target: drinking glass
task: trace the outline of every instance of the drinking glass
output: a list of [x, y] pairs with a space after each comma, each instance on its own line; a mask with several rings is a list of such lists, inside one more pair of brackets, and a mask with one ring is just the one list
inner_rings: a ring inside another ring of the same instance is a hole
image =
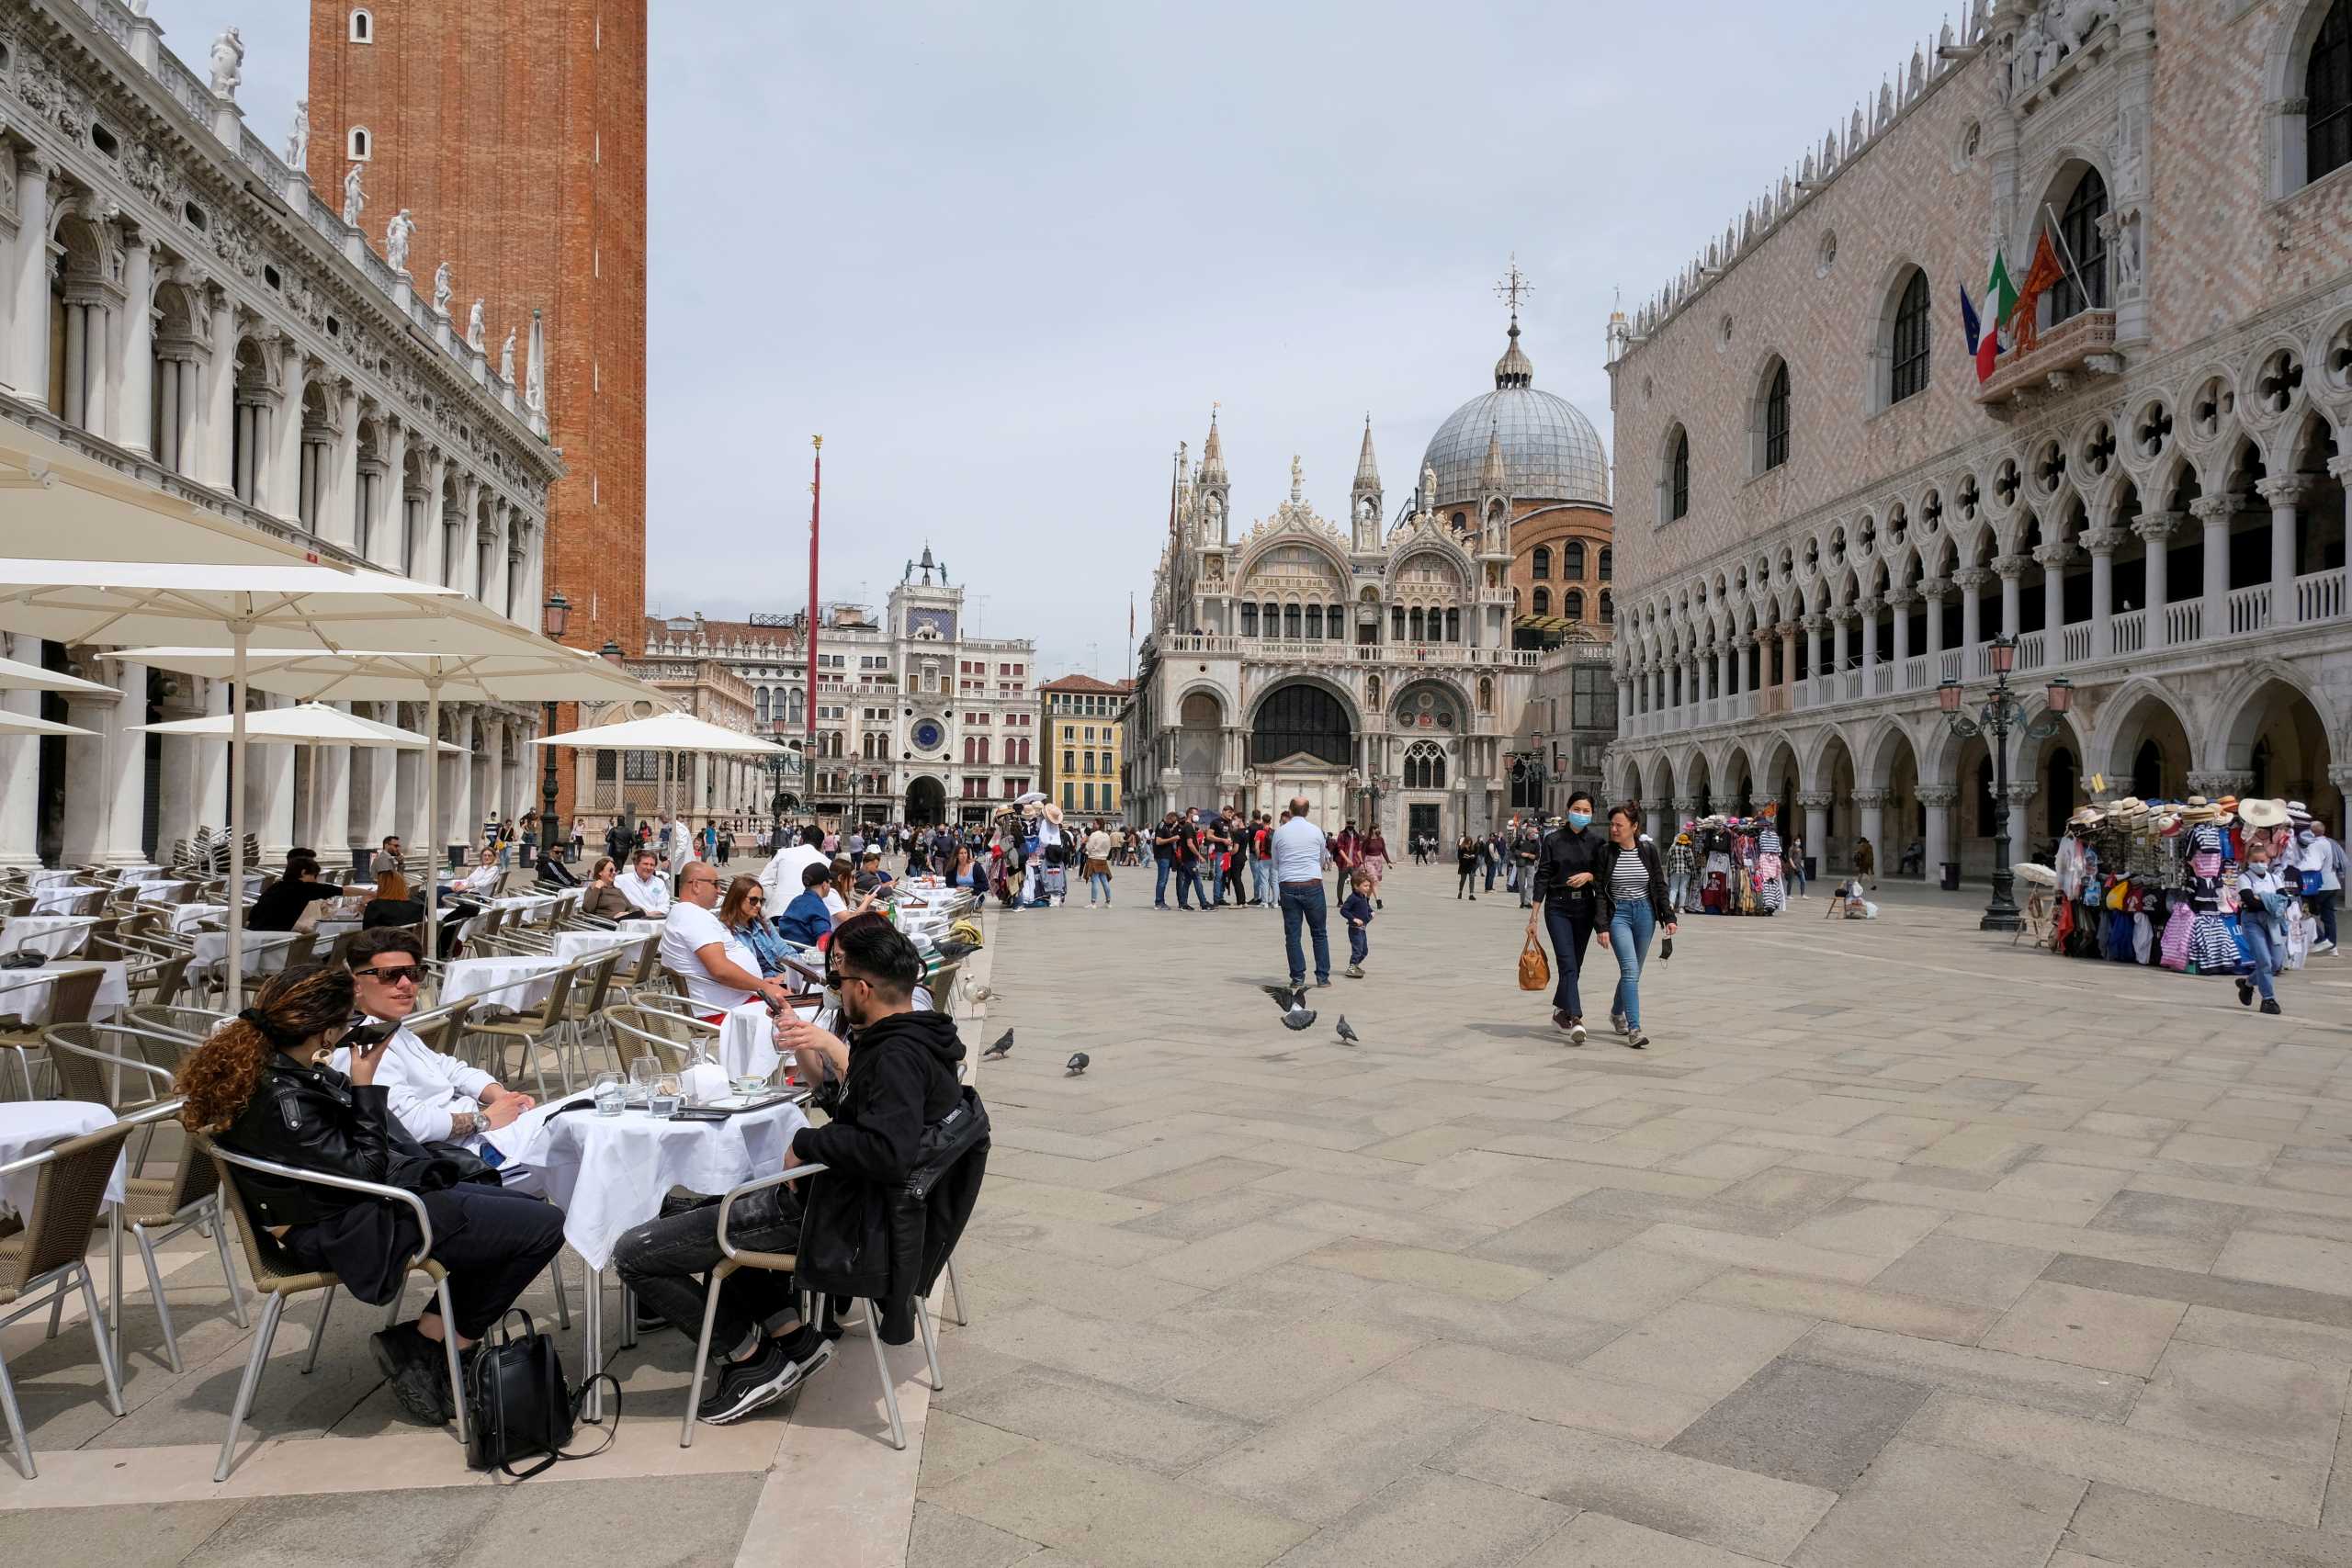
[[626, 1090], [618, 1074], [607, 1071], [597, 1074], [592, 1090], [595, 1114], [602, 1116], [618, 1116], [624, 1111], [626, 1101]]
[[649, 1100], [656, 1079], [660, 1073], [659, 1059], [650, 1054], [635, 1057], [630, 1065], [628, 1098], [630, 1103], [643, 1105]]
[[674, 1115], [684, 1101], [679, 1075], [664, 1071], [656, 1077], [651, 1084], [648, 1105], [649, 1113], [658, 1118], [667, 1118]]

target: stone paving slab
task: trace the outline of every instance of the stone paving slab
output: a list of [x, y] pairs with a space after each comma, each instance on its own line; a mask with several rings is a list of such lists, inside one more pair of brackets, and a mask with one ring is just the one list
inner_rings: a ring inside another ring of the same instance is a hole
[[[1394, 873], [1365, 978], [1310, 993], [1317, 1025], [1292, 1034], [1257, 987], [1282, 974], [1279, 921], [1267, 912], [1032, 911], [995, 921], [993, 1023], [1019, 1024], [1023, 1044], [986, 1084], [1003, 1142], [961, 1263], [976, 1317], [956, 1338], [970, 1371], [933, 1416], [909, 1560], [916, 1568], [1126, 1562], [1507, 1562], [1525, 1568], [1943, 1568], [2352, 1567], [2352, 960], [2288, 976], [2285, 1019], [2245, 1012], [2223, 983], [2054, 959], [1976, 931], [1977, 904], [1888, 884], [1878, 922], [1694, 919], [1645, 983], [1648, 1052], [1628, 1053], [1603, 1030], [1575, 1051], [1510, 979], [1523, 919], [1507, 898], [1458, 906], [1442, 869]], [[1059, 1074], [1072, 1049], [1094, 1058], [1083, 1080]], [[1344, 1012], [1363, 1043], [1330, 1033]]]

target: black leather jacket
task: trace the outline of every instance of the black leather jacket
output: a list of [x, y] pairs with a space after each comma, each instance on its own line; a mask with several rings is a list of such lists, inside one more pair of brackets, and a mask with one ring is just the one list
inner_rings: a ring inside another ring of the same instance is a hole
[[1535, 863], [1533, 897], [1564, 908], [1577, 915], [1590, 917], [1598, 893], [1594, 882], [1572, 888], [1567, 886], [1568, 877], [1580, 873], [1591, 874], [1597, 882], [1600, 877], [1600, 852], [1608, 841], [1595, 829], [1573, 829], [1564, 826], [1544, 837]]
[[[496, 1179], [476, 1159], [449, 1145], [426, 1146], [413, 1140], [389, 1112], [388, 1089], [379, 1085], [356, 1085], [329, 1066], [300, 1066], [283, 1052], [273, 1052], [253, 1097], [218, 1141], [234, 1152], [270, 1161], [422, 1192], [445, 1189], [465, 1179]], [[259, 1224], [292, 1225], [329, 1219], [356, 1205], [379, 1202], [364, 1195], [245, 1170], [237, 1179]]]

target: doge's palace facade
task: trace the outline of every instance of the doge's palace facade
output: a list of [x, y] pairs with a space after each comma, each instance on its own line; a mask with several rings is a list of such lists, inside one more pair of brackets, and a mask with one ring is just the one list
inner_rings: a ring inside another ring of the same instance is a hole
[[[2072, 682], [2074, 708], [2047, 740], [2011, 738], [2012, 849], [2045, 841], [2100, 774], [2115, 795], [2259, 794], [2303, 800], [2340, 832], [2352, 771], [2352, 621], [2346, 617], [2346, 435], [2352, 427], [2352, 165], [2344, 162], [2346, 0], [2269, 0], [2227, 6], [2176, 0], [1981, 4], [1850, 114], [1613, 336], [1618, 505], [1620, 734], [1608, 777], [1652, 817], [1779, 802], [1825, 863], [1845, 865], [1857, 834], [1871, 839], [1883, 869], [1916, 843], [1927, 865], [1990, 863], [1993, 767], [1984, 741], [1955, 739], [1938, 712], [1938, 683], [1958, 680], [1973, 704], [1986, 690], [1991, 638], [2015, 637], [2018, 687], [2033, 713], [2054, 677]], [[1981, 385], [1962, 336], [1960, 290], [1980, 309], [1994, 248], [2020, 280], [2046, 233], [2064, 274], [2034, 306], [2039, 344], [2009, 347]]]
[[[564, 468], [548, 441], [543, 341], [487, 348], [476, 323], [454, 324], [448, 270], [420, 290], [412, 265], [432, 276], [435, 242], [401, 213], [371, 212], [356, 183], [329, 206], [302, 174], [307, 126], [298, 121], [283, 157], [247, 127], [238, 99], [243, 45], [232, 27], [209, 45], [203, 76], [164, 47], [160, 24], [116, 0], [14, 0], [0, 8], [0, 445], [52, 443], [188, 505], [339, 559], [457, 587], [528, 627], [539, 625], [548, 488]], [[224, 745], [131, 734], [129, 725], [227, 711], [226, 684], [100, 659], [98, 650], [1, 637], [11, 658], [73, 670], [117, 687], [117, 699], [10, 694], [9, 705], [96, 730], [89, 740], [0, 740], [0, 863], [132, 864], [228, 818]], [[352, 749], [271, 748], [245, 781], [249, 818], [269, 860], [300, 842], [336, 861], [413, 822], [424, 793], [420, 757]], [[445, 707], [442, 736], [463, 750], [443, 761], [441, 841], [470, 840], [487, 812], [517, 813], [537, 800], [537, 775], [525, 752], [539, 707]], [[361, 704], [369, 716], [421, 728], [422, 705]]]

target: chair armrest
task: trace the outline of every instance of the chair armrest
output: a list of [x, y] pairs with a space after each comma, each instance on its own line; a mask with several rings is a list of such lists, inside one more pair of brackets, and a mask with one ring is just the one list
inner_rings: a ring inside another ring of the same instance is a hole
[[730, 1190], [721, 1200], [717, 1229], [717, 1239], [723, 1255], [730, 1260], [739, 1254], [727, 1233], [732, 1208], [737, 1200], [780, 1184], [824, 1172], [829, 1168], [820, 1163], [795, 1167]]
[[62, 1048], [94, 1060], [145, 1073], [169, 1085], [175, 1077], [173, 1071], [141, 1060], [118, 1055], [93, 1048], [74, 1045], [70, 1042], [48, 1038], [48, 1032], [44, 1030], [44, 1037], [51, 1049]]
[[[182, 1107], [183, 1100], [175, 1100], [147, 1108], [133, 1115], [120, 1118], [109, 1126], [136, 1126], [177, 1116]], [[36, 1168], [56, 1158], [59, 1147], [74, 1140], [69, 1137], [51, 1148], [0, 1165], [0, 1178]], [[91, 1132], [105, 1132], [109, 1128], [96, 1128]], [[88, 1136], [85, 1133], [74, 1137]]]
[[413, 1213], [423, 1233], [419, 1258], [429, 1256], [433, 1246], [433, 1232], [430, 1215], [417, 1194], [391, 1186], [286, 1165], [240, 1154], [220, 1145], [216, 1140], [209, 1143], [210, 1154], [228, 1164], [288, 1179], [340, 1190], [406, 1204]]

